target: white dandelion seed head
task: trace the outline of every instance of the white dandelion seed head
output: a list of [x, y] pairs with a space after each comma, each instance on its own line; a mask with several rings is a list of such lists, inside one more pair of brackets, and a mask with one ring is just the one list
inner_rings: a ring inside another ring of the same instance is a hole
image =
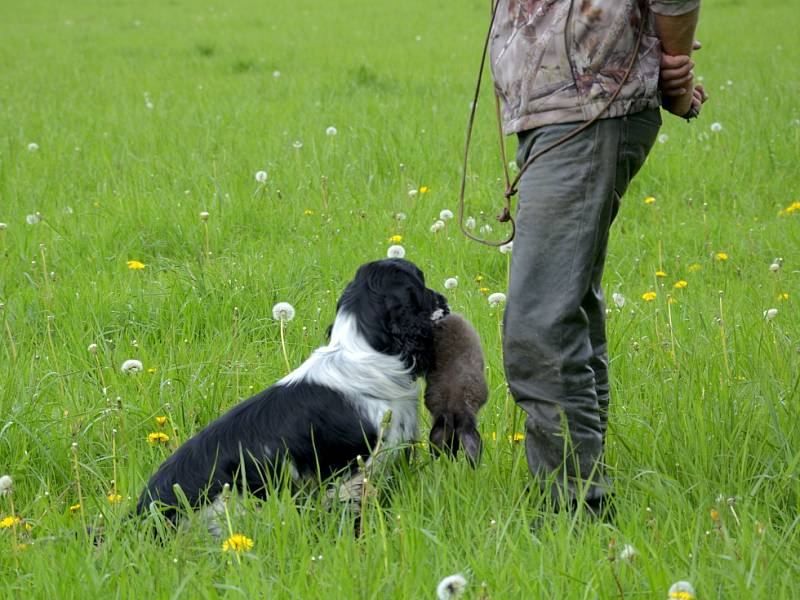
[[764, 311], [763, 315], [766, 320], [772, 320], [777, 317], [778, 313], [778, 309], [774, 308], [770, 308], [770, 309]]
[[34, 225], [39, 223], [41, 219], [39, 213], [34, 213], [36, 214], [30, 214], [26, 215], [26, 223], [29, 225]]
[[200, 219], [203, 221], [207, 221], [210, 215], [209, 212], [205, 211], [203, 211], [199, 213]]
[[398, 221], [403, 221], [407, 219], [407, 215], [406, 214], [402, 212], [399, 212], [394, 214], [394, 219]]
[[501, 304], [506, 302], [506, 295], [500, 292], [496, 292], [488, 296], [488, 302], [491, 307], [496, 307]]
[[418, 195], [418, 190], [416, 189], [412, 189], [408, 191], [408, 196], [409, 198], [413, 198]]
[[430, 230], [432, 233], [436, 233], [441, 230], [445, 227], [445, 223], [441, 220], [437, 220], [431, 225]]
[[264, 170], [260, 170], [255, 173], [255, 180], [260, 183], [263, 183], [267, 181], [268, 175], [266, 171]]
[[287, 322], [292, 320], [295, 315], [295, 309], [289, 302], [277, 302], [272, 308], [273, 319]]
[[668, 598], [673, 599], [690, 600], [695, 598], [695, 591], [691, 583], [686, 581], [680, 581], [673, 583], [668, 592]]
[[13, 482], [12, 478], [8, 475], [3, 475], [0, 479], [0, 496], [4, 496], [12, 492], [13, 486]]
[[444, 221], [448, 220], [453, 218], [453, 212], [448, 209], [444, 209], [440, 211], [439, 218]]
[[134, 374], [139, 372], [143, 370], [143, 365], [141, 361], [134, 359], [129, 359], [124, 361], [121, 367], [121, 371], [126, 374]]
[[98, 344], [94, 343], [92, 343], [87, 347], [87, 351], [91, 354], [97, 354], [98, 350]]
[[669, 140], [669, 138], [667, 134], [660, 134], [657, 139], [659, 143], [664, 144]]
[[774, 262], [769, 266], [769, 270], [773, 272], [777, 272], [781, 267], [780, 263], [776, 262]]
[[281, 72], [278, 70], [274, 70], [276, 71], [273, 71], [272, 75], [274, 78], [278, 78], [281, 76]]
[[152, 110], [154, 108], [154, 104], [150, 100], [146, 100], [145, 105], [148, 110]]
[[462, 574], [456, 574], [443, 578], [436, 587], [437, 598], [440, 600], [449, 600], [460, 597], [467, 585], [467, 580]]
[[476, 221], [474, 217], [468, 217], [465, 222], [465, 227], [473, 231], [476, 226]]
[[500, 246], [499, 245], [499, 249], [500, 253], [505, 254], [511, 253], [513, 249], [513, 241], [509, 241], [509, 242]]
[[298, 140], [295, 140], [292, 145], [293, 147], [294, 148], [299, 150], [300, 149], [304, 146], [303, 145], [302, 141]]
[[619, 556], [621, 560], [626, 561], [631, 561], [635, 559], [638, 553], [633, 545], [629, 544], [625, 544], [622, 549]]
[[337, 128], [333, 126], [328, 126], [325, 132], [327, 135], [332, 137], [335, 136], [339, 133], [338, 132]]
[[626, 301], [625, 297], [621, 294], [616, 292], [612, 294], [612, 298], [614, 303], [617, 307], [618, 308], [623, 308], [626, 302]]
[[452, 277], [447, 279], [444, 281], [444, 287], [449, 290], [455, 289], [458, 285], [458, 281], [456, 277]]
[[722, 131], [723, 127], [721, 123], [717, 122], [715, 122], [711, 124], [710, 129], [712, 132], [718, 132]]
[[479, 230], [481, 234], [487, 234], [492, 232], [493, 228], [489, 224], [485, 224], [480, 227], [480, 230]]
[[401, 245], [391, 245], [387, 251], [387, 258], [397, 258], [402, 259], [405, 255], [405, 248]]
[[6, 230], [7, 228], [7, 224], [3, 222], [0, 222], [0, 231]]
[[35, 152], [39, 149], [39, 145], [34, 142], [32, 142], [28, 144], [27, 148], [29, 152]]

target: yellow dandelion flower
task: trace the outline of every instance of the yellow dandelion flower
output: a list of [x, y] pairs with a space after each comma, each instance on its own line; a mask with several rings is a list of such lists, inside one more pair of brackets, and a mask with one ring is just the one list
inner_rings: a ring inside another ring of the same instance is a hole
[[687, 268], [687, 270], [691, 273], [696, 272], [702, 269], [702, 266], [698, 263], [691, 263]]
[[222, 543], [222, 550], [226, 552], [229, 551], [240, 552], [249, 550], [254, 547], [254, 541], [242, 534], [234, 534]]
[[132, 270], [141, 270], [145, 268], [146, 266], [145, 264], [137, 260], [128, 260], [127, 263], [128, 268]]
[[720, 518], [720, 516], [719, 512], [715, 509], [711, 509], [710, 514], [711, 520], [714, 522], [718, 522]]
[[644, 199], [644, 203], [650, 205], [648, 204], [652, 204], [656, 202], [656, 198], [652, 196], [649, 196]]
[[157, 370], [155, 367], [151, 367], [147, 369], [147, 372], [150, 374], [155, 374]]
[[513, 434], [514, 435], [510, 434], [507, 436], [509, 442], [513, 443], [518, 442], [520, 442], [524, 440], [524, 434], [517, 432]]
[[477, 274], [474, 280], [477, 283], [481, 283], [484, 279], [484, 277], [483, 276], [479, 274], [478, 276]]
[[492, 441], [496, 441], [497, 439], [497, 434], [494, 430], [491, 434]]
[[401, 235], [397, 234], [393, 235], [389, 238], [389, 242], [393, 244], [398, 244], [402, 242], [403, 238]]
[[0, 529], [7, 529], [22, 523], [22, 519], [18, 516], [10, 516], [3, 518], [0, 522]]
[[679, 280], [674, 283], [674, 288], [678, 289], [682, 289], [687, 287], [689, 283], [685, 280]]
[[122, 501], [122, 496], [118, 494], [110, 493], [107, 497], [109, 503], [112, 504], [118, 503]]
[[796, 201], [791, 204], [785, 209], [780, 213], [784, 214], [790, 214], [797, 211], [800, 211], [800, 201]]
[[163, 444], [169, 441], [169, 436], [162, 432], [153, 432], [148, 434], [147, 438], [149, 443], [154, 444], [161, 443]]
[[729, 255], [727, 253], [723, 252], [718, 252], [715, 254], [715, 258], [719, 261], [726, 261], [729, 259]]
[[70, 513], [74, 513], [81, 509], [81, 505], [80, 503], [76, 503], [76, 504], [69, 506], [69, 509]]
[[642, 299], [647, 302], [649, 302], [655, 300], [657, 296], [656, 292], [652, 291], [648, 291], [642, 295]]
[[655, 276], [660, 278], [664, 278], [668, 275], [667, 274], [666, 272], [662, 270], [659, 270], [655, 272]]
[[155, 419], [157, 426], [162, 427], [166, 424], [167, 420], [167, 416], [156, 416]]
[[788, 301], [789, 299], [789, 293], [787, 292], [782, 292], [777, 295], [777, 300]]
[[310, 209], [305, 209], [303, 214], [305, 215], [303, 216], [312, 216], [314, 213], [314, 211]]
[[428, 192], [429, 191], [429, 187], [424, 185], [419, 188], [419, 192], [420, 194], [424, 194]]
[[487, 294], [491, 291], [490, 290], [488, 287], [480, 287], [478, 291], [482, 294], [486, 295]]

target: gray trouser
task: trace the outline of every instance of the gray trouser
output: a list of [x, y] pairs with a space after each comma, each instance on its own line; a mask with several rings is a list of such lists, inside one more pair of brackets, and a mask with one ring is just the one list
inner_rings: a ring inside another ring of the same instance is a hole
[[[576, 137], [537, 159], [522, 177], [519, 188], [516, 235], [512, 255], [508, 298], [504, 319], [504, 361], [507, 379], [514, 399], [526, 411], [526, 452], [530, 471], [539, 478], [543, 491], [552, 493], [554, 501], [574, 499], [584, 485], [587, 502], [597, 502], [607, 491], [601, 465], [607, 421], [609, 387], [604, 295], [601, 284], [610, 227], [619, 209], [620, 199], [652, 147], [662, 120], [657, 108], [624, 117], [599, 120]], [[576, 123], [543, 126], [520, 134], [517, 161], [520, 166], [529, 155], [576, 128]]]

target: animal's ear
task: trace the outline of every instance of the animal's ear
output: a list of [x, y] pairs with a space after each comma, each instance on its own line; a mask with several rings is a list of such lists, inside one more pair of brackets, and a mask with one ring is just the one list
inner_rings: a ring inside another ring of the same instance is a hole
[[405, 288], [401, 288], [393, 290], [385, 296], [388, 326], [392, 339], [392, 352], [401, 355], [408, 368], [413, 366], [415, 376], [426, 373], [433, 363], [434, 356], [433, 345], [433, 323], [430, 319], [430, 315], [423, 311], [420, 300], [416, 296], [416, 290]]
[[458, 439], [451, 415], [437, 415], [432, 425], [430, 433], [431, 451], [435, 453], [442, 453], [452, 457], [458, 452]]
[[465, 427], [459, 427], [457, 431], [456, 437], [460, 440], [470, 465], [476, 468], [481, 461], [481, 452], [483, 449], [483, 444], [481, 441], [481, 435], [473, 424]]

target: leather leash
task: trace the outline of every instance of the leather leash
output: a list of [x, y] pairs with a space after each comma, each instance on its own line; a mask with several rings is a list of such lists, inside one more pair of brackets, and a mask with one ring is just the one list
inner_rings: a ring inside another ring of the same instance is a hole
[[491, 19], [484, 44], [476, 85], [467, 128], [459, 195], [459, 226], [462, 233], [469, 239], [491, 247], [498, 247], [513, 241], [517, 227], [511, 213], [511, 199], [518, 191], [518, 185], [524, 173], [536, 159], [578, 135], [600, 119], [618, 97], [629, 77], [637, 59], [648, 17], [645, 3], [639, 2], [641, 22], [635, 46], [628, 65], [617, 88], [602, 108], [595, 116], [532, 155], [524, 163], [512, 181], [510, 177], [506, 158], [499, 93], [494, 89], [495, 107], [499, 134], [500, 150], [505, 180], [504, 205], [502, 213], [497, 217], [498, 222], [511, 222], [511, 232], [508, 238], [500, 242], [494, 242], [477, 237], [468, 231], [464, 224], [465, 192], [469, 151], [480, 90], [491, 36], [499, 6], [503, 0], [490, 0], [492, 5]]

